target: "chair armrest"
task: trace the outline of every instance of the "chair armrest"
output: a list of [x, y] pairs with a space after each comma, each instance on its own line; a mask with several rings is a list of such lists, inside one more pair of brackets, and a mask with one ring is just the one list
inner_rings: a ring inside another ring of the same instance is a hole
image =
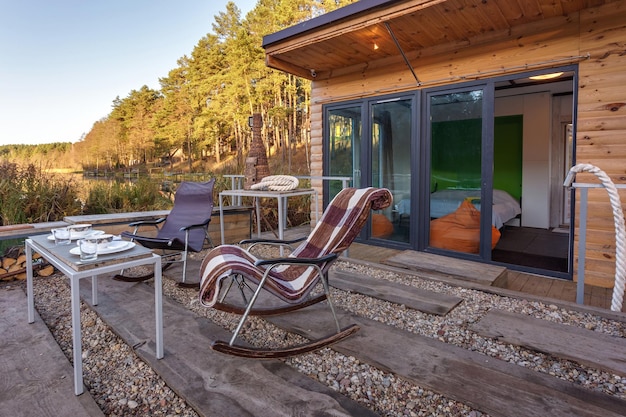
[[260, 246], [262, 245], [283, 247], [286, 246], [292, 251], [294, 250], [293, 243], [297, 243], [306, 240], [307, 236], [291, 240], [266, 239], [247, 239], [240, 241], [240, 244], [250, 244], [247, 250], [251, 252], [254, 247], [258, 245]]
[[210, 220], [212, 219], [208, 218], [203, 223], [186, 226], [180, 228], [179, 230], [181, 231], [185, 231], [198, 228], [203, 228], [207, 226], [210, 222]]
[[129, 223], [128, 227], [129, 226], [135, 227], [146, 226], [155, 226], [165, 221], [166, 220], [165, 216], [164, 218], [160, 218], [156, 220], [144, 221], [140, 221]]
[[269, 244], [284, 245], [288, 245], [306, 240], [306, 236], [295, 239], [289, 240], [267, 239], [245, 239], [240, 241], [239, 244]]
[[255, 266], [273, 265], [282, 264], [305, 265], [317, 265], [319, 266], [323, 264], [334, 260], [338, 258], [338, 254], [332, 253], [319, 258], [300, 258], [292, 257], [282, 258], [264, 259], [255, 261]]

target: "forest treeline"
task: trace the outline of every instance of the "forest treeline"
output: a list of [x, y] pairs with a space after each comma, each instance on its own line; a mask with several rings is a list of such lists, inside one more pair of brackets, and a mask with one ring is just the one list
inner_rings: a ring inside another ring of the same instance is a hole
[[309, 144], [309, 117], [310, 81], [266, 67], [262, 37], [356, 1], [354, 0], [259, 0], [254, 8], [244, 18], [234, 2], [229, 2], [224, 11], [215, 15], [211, 30], [193, 48], [189, 56], [185, 55], [177, 61], [177, 67], [160, 79], [160, 90], [155, 90], [143, 85], [123, 98], [115, 97], [111, 113], [94, 123], [90, 131], [78, 142], [41, 145], [16, 145], [0, 146], [0, 156], [32, 163], [43, 159], [53, 162], [54, 166], [88, 170], [130, 168], [136, 165], [150, 163], [165, 166], [181, 160], [190, 171], [202, 160], [218, 164], [231, 156], [235, 169], [242, 170], [252, 135], [247, 120], [255, 112], [263, 116], [263, 140], [270, 154], [280, 156], [285, 161], [296, 146]]

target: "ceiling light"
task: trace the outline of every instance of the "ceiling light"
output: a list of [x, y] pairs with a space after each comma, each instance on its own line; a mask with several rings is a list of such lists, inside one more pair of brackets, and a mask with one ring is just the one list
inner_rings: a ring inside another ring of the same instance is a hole
[[379, 48], [380, 47], [376, 44], [378, 43], [374, 43], [373, 48], [374, 50], [378, 50]]
[[534, 76], [528, 77], [532, 80], [547, 80], [560, 77], [563, 73], [564, 72], [558, 72], [556, 73], [552, 73]]

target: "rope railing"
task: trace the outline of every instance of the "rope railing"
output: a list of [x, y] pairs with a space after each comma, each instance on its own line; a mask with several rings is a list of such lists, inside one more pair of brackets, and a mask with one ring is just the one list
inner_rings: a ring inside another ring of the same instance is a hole
[[579, 261], [578, 278], [579, 284], [577, 298], [577, 302], [581, 303], [580, 299], [584, 294], [584, 247], [586, 230], [587, 188], [591, 188], [600, 185], [592, 184], [572, 183], [576, 174], [582, 172], [588, 172], [594, 174], [601, 182], [601, 186], [607, 190], [613, 213], [615, 229], [616, 249], [616, 255], [615, 280], [611, 304], [611, 311], [622, 311], [626, 275], [626, 231], [623, 212], [617, 186], [613, 182], [607, 174], [602, 170], [594, 165], [581, 163], [571, 168], [564, 183], [565, 187], [570, 187], [578, 188], [582, 190], [579, 232]]

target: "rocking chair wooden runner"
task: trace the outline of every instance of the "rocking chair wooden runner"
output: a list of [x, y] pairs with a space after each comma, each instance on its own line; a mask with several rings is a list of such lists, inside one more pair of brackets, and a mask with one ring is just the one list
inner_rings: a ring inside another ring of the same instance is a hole
[[[135, 229], [132, 233], [122, 231], [121, 236], [138, 243], [147, 248], [161, 251], [161, 255], [164, 260], [163, 270], [177, 262], [183, 262], [183, 269], [182, 282], [178, 285], [198, 287], [198, 283], [194, 284], [186, 284], [186, 277], [188, 251], [199, 252], [204, 248], [205, 243], [213, 247], [208, 231], [208, 226], [210, 222], [213, 210], [213, 191], [215, 179], [205, 182], [181, 182], [175, 194], [174, 205], [168, 216], [154, 221], [141, 221], [128, 224]], [[144, 281], [153, 277], [153, 273], [137, 277], [124, 275], [124, 270], [113, 279], [129, 282], [137, 282]], [[137, 234], [142, 226], [153, 226], [157, 231], [156, 237], [150, 237]]]
[[[248, 250], [234, 245], [222, 245], [211, 250], [204, 259], [201, 268], [200, 302], [205, 306], [243, 315], [229, 342], [216, 341], [211, 345], [212, 349], [237, 356], [257, 358], [272, 358], [292, 356], [323, 348], [352, 334], [360, 328], [354, 324], [341, 329], [331, 301], [328, 280], [328, 270], [341, 253], [347, 249], [360, 232], [370, 213], [370, 209], [375, 210], [386, 208], [391, 204], [392, 196], [388, 189], [374, 188], [357, 189], [345, 188], [330, 203], [317, 225], [305, 241], [286, 257], [273, 259], [259, 259]], [[251, 348], [234, 344], [248, 315], [266, 315], [279, 314], [300, 309], [324, 300], [327, 299], [337, 328], [337, 333], [300, 345], [286, 348], [266, 349]], [[253, 308], [263, 288], [288, 305], [277, 308]], [[226, 297], [234, 282], [239, 288], [244, 300], [245, 307], [225, 302]], [[290, 244], [297, 241], [250, 240], [245, 242], [256, 244]], [[249, 301], [245, 297], [243, 288], [250, 288], [249, 281], [258, 285]], [[321, 279], [324, 293], [318, 296], [310, 295], [311, 291]], [[226, 284], [222, 290], [222, 282], [228, 278]]]

